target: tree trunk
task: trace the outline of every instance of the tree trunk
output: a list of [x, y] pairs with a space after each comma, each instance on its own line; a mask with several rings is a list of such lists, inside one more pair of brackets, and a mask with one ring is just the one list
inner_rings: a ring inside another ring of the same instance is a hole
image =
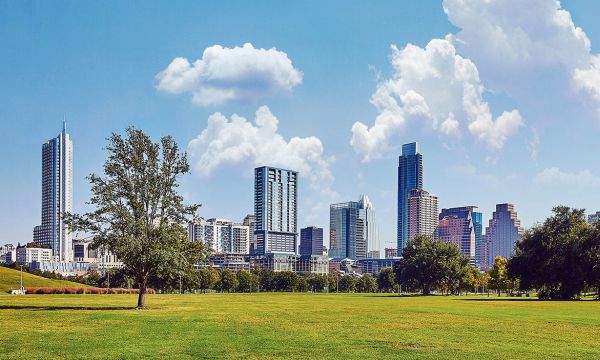
[[143, 280], [140, 284], [139, 294], [138, 301], [137, 309], [144, 309], [145, 307], [145, 302], [146, 286], [146, 282], [144, 281]]

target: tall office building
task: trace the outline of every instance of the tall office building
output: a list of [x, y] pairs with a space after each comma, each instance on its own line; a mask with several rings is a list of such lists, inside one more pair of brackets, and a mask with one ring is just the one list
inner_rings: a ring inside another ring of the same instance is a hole
[[518, 218], [513, 204], [505, 204], [496, 204], [496, 210], [493, 214], [492, 219], [489, 220], [489, 225], [486, 229], [485, 242], [484, 248], [487, 247], [487, 255], [480, 265], [483, 269], [493, 265], [494, 260], [496, 256], [507, 258], [513, 255], [515, 245], [522, 237], [524, 230]]
[[254, 237], [255, 223], [255, 219], [253, 214], [249, 214], [244, 217], [243, 222], [242, 224], [249, 227], [249, 243], [250, 241], [249, 247], [249, 251], [250, 253], [254, 253], [254, 249], [256, 248], [255, 238]]
[[320, 228], [313, 226], [310, 227], [302, 228], [300, 232], [300, 255], [316, 255], [323, 256], [323, 228]]
[[423, 171], [422, 156], [419, 152], [419, 147], [417, 142], [402, 145], [402, 154], [399, 158], [398, 173], [398, 190], [397, 235], [397, 242], [398, 256], [402, 255], [403, 248], [405, 247], [408, 240], [408, 194], [412, 189], [423, 189]]
[[481, 234], [477, 228], [481, 229], [481, 213], [475, 212], [476, 206], [465, 206], [455, 208], [443, 209], [439, 215], [439, 221], [437, 233], [438, 239], [447, 242], [456, 244], [459, 248], [462, 254], [475, 260], [476, 255], [477, 233]]
[[254, 233], [255, 241], [255, 248], [252, 255], [261, 255], [273, 253], [280, 254], [297, 254], [297, 200], [298, 172], [264, 166], [255, 169], [254, 203], [255, 229]]
[[330, 243], [329, 256], [337, 258], [350, 258], [355, 259], [368, 257], [369, 251], [374, 257], [376, 251], [379, 251], [379, 244], [374, 209], [367, 196], [362, 195], [358, 202], [352, 201], [330, 205]]
[[600, 221], [600, 211], [598, 211], [594, 214], [592, 214], [588, 215], [588, 222], [590, 225], [594, 224], [599, 221]]
[[416, 235], [424, 235], [433, 238], [438, 224], [438, 197], [422, 189], [414, 189], [409, 192], [407, 209], [408, 213], [408, 241], [412, 240]]
[[63, 130], [57, 137], [49, 140], [42, 145], [42, 192], [41, 225], [35, 226], [33, 233], [33, 241], [47, 246], [52, 250], [54, 261], [68, 262], [73, 260], [72, 247], [72, 235], [69, 228], [65, 223], [62, 215], [66, 212], [72, 212], [72, 141], [66, 129], [66, 122], [63, 122]]
[[188, 226], [188, 234], [190, 241], [201, 241], [215, 253], [222, 254], [249, 254], [250, 227], [242, 224], [236, 224], [229, 220], [225, 219], [218, 219], [214, 218], [206, 220], [201, 218], [196, 220]]

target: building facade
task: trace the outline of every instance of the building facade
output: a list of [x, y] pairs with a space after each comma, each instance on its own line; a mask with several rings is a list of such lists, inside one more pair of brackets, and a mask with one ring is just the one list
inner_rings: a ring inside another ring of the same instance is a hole
[[256, 246], [254, 234], [255, 228], [255, 219], [253, 214], [249, 214], [245, 216], [241, 225], [248, 226], [249, 230], [249, 253], [254, 253]]
[[397, 231], [397, 252], [400, 257], [405, 246], [408, 240], [408, 196], [410, 191], [414, 189], [423, 189], [423, 159], [417, 142], [402, 145], [402, 154], [399, 158], [398, 174]]
[[374, 256], [374, 251], [378, 251], [379, 243], [374, 211], [373, 207], [366, 196], [363, 195], [357, 203], [352, 201], [330, 205], [330, 243], [329, 256], [335, 258], [349, 258], [354, 259], [363, 258], [367, 258], [370, 250]]
[[422, 189], [414, 189], [409, 192], [408, 199], [408, 205], [407, 209], [408, 213], [408, 241], [412, 240], [416, 235], [424, 235], [433, 238], [438, 224], [438, 197]]
[[460, 249], [462, 254], [474, 260], [476, 257], [476, 246], [477, 242], [476, 229], [476, 224], [475, 220], [481, 221], [481, 216], [475, 210], [477, 206], [466, 206], [446, 209], [442, 209], [439, 215], [439, 222], [437, 232], [437, 238], [443, 241], [456, 244]]
[[297, 202], [298, 172], [271, 167], [260, 167], [255, 169], [255, 181], [254, 185], [255, 247], [253, 255], [262, 255], [271, 253], [286, 254], [296, 254], [298, 241], [297, 226]]
[[492, 217], [489, 221], [489, 225], [486, 229], [485, 239], [487, 250], [486, 258], [480, 262], [480, 267], [486, 268], [492, 265], [496, 256], [507, 258], [511, 257], [514, 252], [514, 246], [522, 237], [524, 230], [518, 217], [513, 204], [505, 203], [496, 205], [496, 209], [493, 213]]
[[316, 255], [323, 256], [323, 228], [320, 228], [313, 226], [301, 229], [300, 234], [300, 250], [299, 252], [301, 256], [310, 255]]
[[588, 222], [590, 225], [594, 224], [599, 221], [600, 221], [600, 211], [598, 211], [594, 214], [592, 214], [588, 215]]
[[213, 218], [206, 220], [201, 217], [188, 225], [188, 236], [191, 241], [198, 241], [202, 242], [216, 254], [248, 254], [250, 249], [250, 227], [242, 224], [236, 224], [229, 220]]
[[35, 227], [33, 233], [33, 242], [51, 247], [55, 261], [68, 262], [73, 260], [72, 247], [72, 238], [71, 231], [65, 222], [62, 215], [66, 212], [72, 212], [72, 141], [66, 129], [66, 123], [63, 123], [63, 131], [55, 138], [48, 140], [42, 147], [42, 195], [41, 224]]
[[390, 259], [393, 258], [398, 257], [397, 250], [396, 248], [385, 248], [385, 257], [386, 259]]
[[23, 265], [25, 264], [29, 264], [33, 262], [48, 262], [52, 260], [52, 250], [47, 248], [29, 247], [22, 247], [16, 249], [16, 262]]

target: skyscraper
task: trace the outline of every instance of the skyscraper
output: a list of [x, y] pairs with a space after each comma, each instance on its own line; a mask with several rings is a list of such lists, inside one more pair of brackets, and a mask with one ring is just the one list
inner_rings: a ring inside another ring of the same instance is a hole
[[363, 195], [357, 203], [353, 201], [335, 204], [330, 205], [330, 243], [329, 256], [337, 258], [350, 258], [355, 259], [367, 257], [368, 252], [372, 252], [379, 251], [379, 243], [374, 211], [373, 207], [368, 198]]
[[57, 137], [49, 140], [42, 145], [42, 192], [41, 225], [35, 227], [33, 233], [34, 242], [48, 246], [52, 249], [54, 260], [64, 262], [73, 261], [71, 231], [64, 221], [63, 216], [64, 212], [72, 212], [72, 141], [66, 129], [66, 122], [63, 122], [63, 130]]
[[313, 226], [305, 228], [302, 228], [300, 232], [300, 255], [323, 255], [323, 228], [320, 228]]
[[398, 256], [402, 255], [403, 248], [405, 247], [408, 240], [408, 195], [411, 190], [416, 189], [422, 189], [423, 185], [423, 171], [422, 156], [419, 152], [419, 147], [417, 142], [402, 145], [402, 154], [399, 158], [398, 175], [398, 195], [397, 240]]
[[254, 253], [254, 250], [256, 247], [254, 236], [255, 223], [255, 219], [253, 214], [249, 214], [244, 217], [243, 222], [242, 224], [249, 227], [250, 231], [249, 232], [249, 243], [250, 241], [249, 249], [250, 253]]
[[414, 189], [409, 192], [408, 199], [408, 205], [407, 209], [408, 213], [408, 241], [412, 240], [416, 235], [424, 235], [430, 237], [434, 237], [438, 222], [438, 197], [422, 189]]
[[297, 197], [298, 173], [294, 171], [264, 166], [255, 169], [254, 203], [255, 211], [255, 247], [253, 255], [262, 255], [271, 253], [290, 254], [297, 254]]
[[492, 265], [496, 256], [500, 256], [508, 259], [513, 254], [515, 245], [520, 239], [524, 232], [520, 222], [514, 209], [514, 204], [496, 204], [496, 210], [493, 214], [492, 219], [489, 220], [489, 225], [486, 229], [485, 240], [488, 243], [483, 246], [487, 248], [487, 254], [486, 259], [482, 259], [481, 267], [485, 268]]
[[438, 239], [447, 242], [456, 244], [460, 249], [462, 254], [475, 260], [476, 253], [477, 235], [477, 227], [481, 228], [481, 213], [475, 212], [476, 206], [465, 206], [455, 208], [443, 209], [439, 215], [439, 221], [437, 233]]

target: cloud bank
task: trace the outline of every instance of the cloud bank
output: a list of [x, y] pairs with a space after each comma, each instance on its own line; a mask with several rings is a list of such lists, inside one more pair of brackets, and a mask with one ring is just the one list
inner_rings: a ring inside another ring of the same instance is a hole
[[296, 86], [301, 84], [303, 75], [301, 71], [295, 68], [286, 53], [273, 48], [269, 49], [255, 48], [249, 42], [240, 47], [227, 48], [219, 45], [210, 46], [204, 50], [202, 58], [191, 63], [188, 59], [181, 57], [176, 58], [163, 70], [156, 75], [157, 83], [156, 87], [158, 91], [174, 94], [190, 93], [194, 104], [205, 107], [224, 104], [231, 102], [244, 102], [253, 101], [266, 96], [289, 92]]

